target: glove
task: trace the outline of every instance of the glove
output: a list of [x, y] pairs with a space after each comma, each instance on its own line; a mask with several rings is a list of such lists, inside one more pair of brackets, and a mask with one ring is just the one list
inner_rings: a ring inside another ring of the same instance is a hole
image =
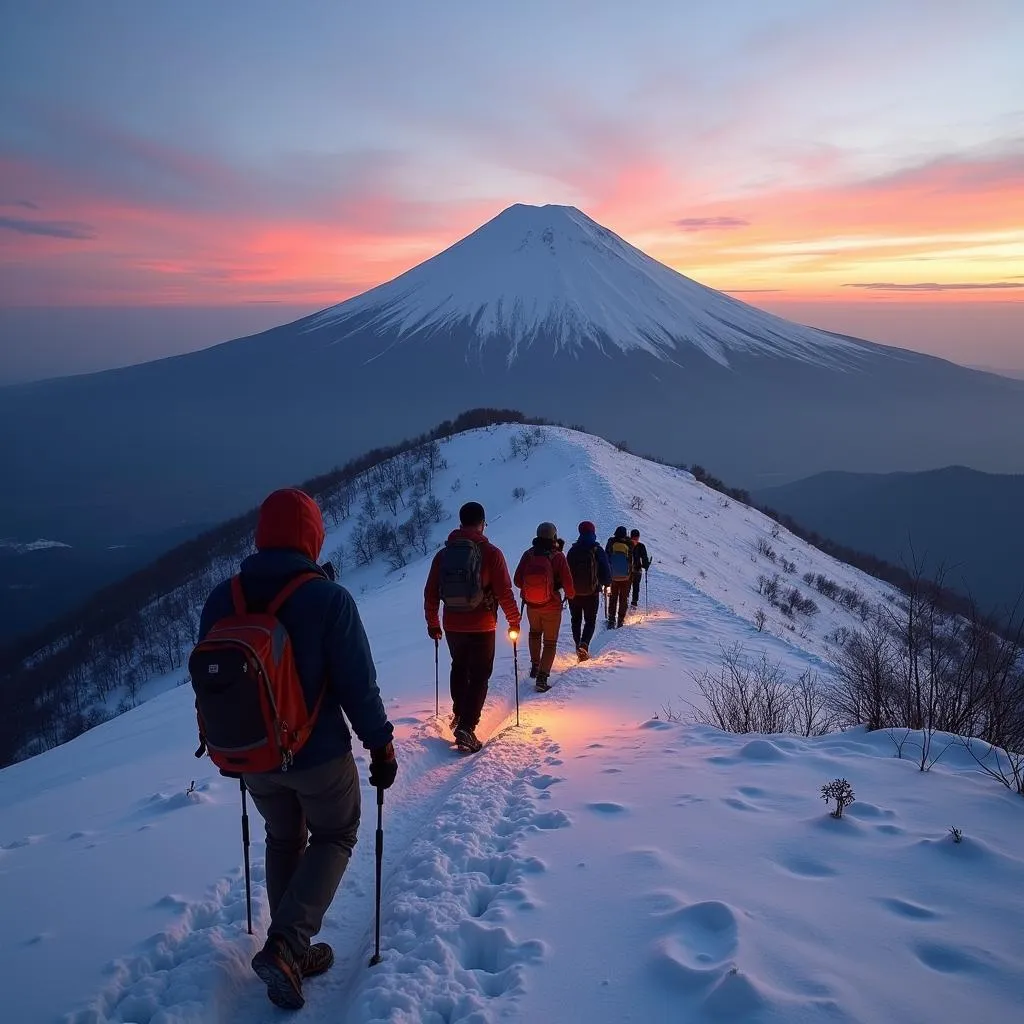
[[431, 640], [440, 641], [443, 636], [443, 629], [439, 626], [428, 626], [428, 635]]
[[386, 746], [375, 748], [370, 751], [370, 758], [369, 781], [373, 787], [387, 790], [394, 783], [397, 773], [397, 762], [393, 743], [389, 742]]

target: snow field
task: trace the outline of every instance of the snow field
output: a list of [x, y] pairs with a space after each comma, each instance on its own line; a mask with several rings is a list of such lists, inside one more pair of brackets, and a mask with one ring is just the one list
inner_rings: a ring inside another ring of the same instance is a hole
[[[706, 1021], [923, 1021], [1013, 1019], [1024, 1000], [1024, 831], [1019, 800], [982, 777], [955, 746], [929, 774], [897, 758], [888, 736], [857, 731], [820, 738], [733, 736], [653, 717], [694, 697], [693, 673], [718, 664], [721, 646], [738, 642], [754, 657], [764, 650], [790, 672], [827, 668], [825, 635], [857, 617], [820, 597], [821, 614], [792, 631], [771, 612], [765, 633], [756, 631], [757, 540], [770, 534], [769, 520], [697, 484], [690, 475], [644, 462], [585, 435], [553, 428], [527, 461], [507, 459], [511, 427], [464, 434], [443, 447], [449, 466], [436, 486], [450, 511], [472, 497], [485, 502], [490, 535], [514, 564], [540, 521], [551, 518], [570, 541], [580, 518], [595, 519], [603, 539], [618, 523], [639, 525], [653, 556], [650, 613], [632, 612], [624, 629], [596, 634], [591, 662], [575, 664], [566, 616], [550, 694], [535, 693], [521, 655], [521, 726], [515, 727], [511, 648], [502, 634], [481, 735], [489, 741], [479, 756], [461, 757], [450, 750], [445, 645], [440, 658], [441, 716], [434, 719], [433, 653], [421, 615], [425, 558], [389, 575], [378, 565], [344, 574], [363, 611], [389, 712], [398, 730], [399, 777], [386, 795], [382, 944], [385, 962], [369, 970], [373, 931], [373, 792], [365, 785], [361, 839], [321, 935], [338, 953], [334, 970], [306, 985], [308, 1022]], [[66, 745], [0, 772], [0, 899], [9, 912], [0, 941], [10, 1020], [89, 1022], [261, 1024], [282, 1019], [247, 966], [267, 924], [262, 908], [262, 828], [253, 815], [256, 937], [246, 937], [237, 787], [195, 759], [191, 688], [175, 688]], [[783, 533], [771, 543], [799, 566], [883, 599], [887, 588]], [[836, 822], [818, 795], [823, 782], [848, 777], [858, 798]], [[345, 538], [345, 526], [329, 536], [325, 554]]]

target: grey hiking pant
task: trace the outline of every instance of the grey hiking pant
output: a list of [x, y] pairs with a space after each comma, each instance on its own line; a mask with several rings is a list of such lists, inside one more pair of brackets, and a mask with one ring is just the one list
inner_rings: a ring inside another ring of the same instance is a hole
[[297, 956], [302, 956], [321, 927], [323, 918], [334, 897], [356, 842], [360, 817], [360, 793], [358, 771], [350, 751], [343, 756], [313, 768], [270, 774], [245, 775], [245, 781], [257, 809], [266, 822], [266, 882], [271, 916], [270, 935], [284, 939]]

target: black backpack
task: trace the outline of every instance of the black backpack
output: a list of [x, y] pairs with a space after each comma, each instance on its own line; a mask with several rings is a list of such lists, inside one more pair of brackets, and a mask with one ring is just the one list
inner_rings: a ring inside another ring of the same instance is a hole
[[447, 611], [471, 611], [480, 607], [486, 600], [482, 580], [482, 554], [480, 544], [468, 538], [458, 537], [447, 541], [441, 556], [439, 575], [440, 598]]
[[572, 576], [575, 591], [578, 596], [591, 596], [599, 590], [598, 564], [595, 546], [584, 548], [575, 544], [568, 553], [567, 560]]

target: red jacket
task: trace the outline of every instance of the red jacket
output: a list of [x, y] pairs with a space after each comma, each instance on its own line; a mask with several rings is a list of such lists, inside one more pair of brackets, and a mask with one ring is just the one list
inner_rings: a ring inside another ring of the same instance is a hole
[[450, 612], [445, 608], [442, 622], [439, 618], [440, 600], [439, 580], [441, 560], [444, 553], [443, 548], [434, 557], [424, 590], [424, 608], [428, 628], [443, 626], [444, 631], [458, 633], [495, 631], [497, 623], [497, 605], [500, 605], [511, 628], [519, 629], [521, 616], [515, 598], [505, 558], [499, 548], [490, 543], [481, 531], [461, 528], [452, 532], [447, 539], [468, 538], [481, 545], [481, 572], [484, 591], [493, 598], [474, 610]]
[[[576, 595], [571, 573], [566, 559], [562, 551], [554, 550], [551, 553], [551, 564], [556, 592], [555, 596], [543, 606], [536, 606], [540, 611], [554, 611], [560, 609], [562, 600], [556, 591], [560, 589], [564, 590], [565, 597], [571, 599]], [[514, 575], [513, 580], [515, 587], [522, 588], [524, 568], [527, 562], [536, 553], [546, 554], [532, 546], [522, 556]]]

